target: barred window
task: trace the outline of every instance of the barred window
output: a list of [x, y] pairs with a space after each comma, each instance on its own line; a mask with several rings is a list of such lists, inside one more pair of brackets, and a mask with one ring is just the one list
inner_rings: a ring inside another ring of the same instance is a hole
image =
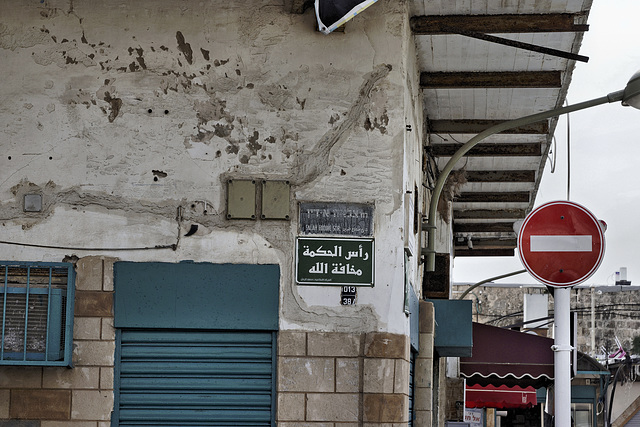
[[71, 263], [61, 263], [0, 262], [0, 272], [2, 279], [0, 286], [0, 303], [2, 318], [1, 329], [0, 365], [71, 366], [71, 360], [75, 272]]

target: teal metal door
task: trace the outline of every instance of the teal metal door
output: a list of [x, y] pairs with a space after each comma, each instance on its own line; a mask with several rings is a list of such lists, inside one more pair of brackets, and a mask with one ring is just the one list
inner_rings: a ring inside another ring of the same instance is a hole
[[115, 263], [115, 322], [116, 328], [115, 405], [111, 425], [124, 427], [135, 426], [275, 426], [275, 369], [279, 275], [279, 266], [197, 264]]

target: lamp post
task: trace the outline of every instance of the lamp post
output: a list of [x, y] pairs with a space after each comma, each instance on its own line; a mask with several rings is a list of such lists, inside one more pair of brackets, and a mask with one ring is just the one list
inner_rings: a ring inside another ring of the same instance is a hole
[[475, 136], [457, 150], [444, 167], [437, 180], [430, 201], [427, 224], [422, 226], [428, 233], [427, 247], [422, 249], [421, 253], [426, 256], [426, 271], [431, 272], [435, 270], [435, 245], [437, 209], [437, 205], [445, 183], [457, 162], [474, 147], [488, 137], [501, 132], [572, 112], [581, 110], [603, 104], [621, 101], [623, 106], [632, 106], [640, 110], [640, 70], [631, 77], [624, 90], [613, 92], [605, 96], [573, 105], [554, 109], [547, 111], [504, 122], [489, 128]]
[[[457, 162], [468, 152], [480, 142], [490, 136], [504, 131], [533, 123], [553, 117], [607, 103], [621, 101], [623, 106], [632, 106], [640, 110], [640, 70], [632, 76], [624, 90], [613, 92], [603, 97], [569, 106], [558, 108], [502, 123], [487, 129], [474, 137], [457, 150], [445, 166], [436, 182], [430, 203], [428, 217], [428, 223], [422, 227], [428, 231], [428, 241], [427, 248], [423, 248], [421, 252], [426, 256], [426, 271], [435, 271], [435, 239], [437, 204], [446, 180]], [[556, 427], [567, 427], [571, 425], [571, 381], [570, 356], [572, 348], [570, 344], [570, 287], [556, 288], [554, 293], [555, 305], [554, 315], [555, 331], [553, 351], [554, 351], [554, 370], [555, 400], [554, 410]]]

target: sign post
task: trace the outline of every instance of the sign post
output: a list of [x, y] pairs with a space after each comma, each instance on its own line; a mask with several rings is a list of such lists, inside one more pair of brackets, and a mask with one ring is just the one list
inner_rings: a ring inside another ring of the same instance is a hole
[[555, 427], [571, 426], [571, 354], [572, 348], [570, 344], [570, 293], [571, 287], [585, 281], [597, 270], [603, 259], [605, 247], [604, 230], [602, 224], [590, 211], [578, 204], [566, 201], [557, 201], [544, 204], [534, 210], [526, 217], [518, 234], [518, 251], [523, 264], [530, 274], [543, 283], [556, 288], [554, 292], [554, 347], [554, 399]]

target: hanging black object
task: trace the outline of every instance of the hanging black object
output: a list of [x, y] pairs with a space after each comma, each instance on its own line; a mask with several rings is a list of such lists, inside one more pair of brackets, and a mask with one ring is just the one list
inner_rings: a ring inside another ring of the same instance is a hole
[[319, 29], [323, 34], [328, 34], [354, 17], [368, 7], [378, 0], [315, 0], [315, 10]]

